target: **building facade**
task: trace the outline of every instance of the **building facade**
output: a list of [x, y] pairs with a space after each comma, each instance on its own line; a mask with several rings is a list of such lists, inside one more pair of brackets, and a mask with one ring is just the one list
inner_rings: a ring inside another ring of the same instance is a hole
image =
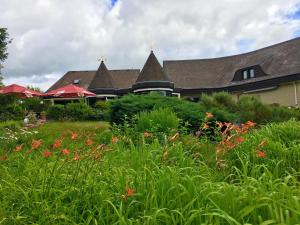
[[248, 53], [225, 57], [209, 59], [182, 60], [164, 61], [162, 66], [161, 66], [152, 50], [142, 70], [137, 69], [131, 70], [108, 70], [103, 61], [101, 63], [97, 71], [69, 71], [48, 90], [49, 91], [70, 84], [75, 84], [97, 94], [97, 99], [106, 99], [113, 98], [127, 94], [132, 93], [140, 94], [152, 92], [158, 92], [164, 95], [188, 98], [194, 100], [198, 100], [202, 93], [211, 93], [223, 91], [231, 93], [238, 98], [242, 95], [251, 95], [256, 97], [269, 104], [278, 104], [286, 106], [298, 107], [300, 99], [300, 38], [291, 40]]

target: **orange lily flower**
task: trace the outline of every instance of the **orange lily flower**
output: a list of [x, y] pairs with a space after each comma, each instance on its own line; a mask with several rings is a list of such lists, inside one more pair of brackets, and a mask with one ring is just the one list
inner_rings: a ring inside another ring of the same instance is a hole
[[209, 126], [206, 122], [203, 126], [203, 129], [208, 129], [209, 127]]
[[266, 156], [266, 152], [260, 151], [261, 150], [256, 150], [256, 156], [260, 158], [265, 158]]
[[245, 138], [240, 136], [235, 138], [235, 142], [240, 143], [244, 142], [245, 140]]
[[261, 147], [265, 146], [267, 144], [267, 140], [264, 140], [257, 146]]
[[80, 156], [76, 153], [73, 159], [75, 161], [79, 161], [80, 160]]
[[151, 133], [147, 132], [144, 132], [143, 136], [144, 134], [144, 138], [148, 138], [152, 136]]
[[135, 194], [135, 190], [131, 188], [127, 188], [126, 191], [127, 198], [128, 197], [130, 197], [134, 195]]
[[206, 118], [209, 118], [207, 119], [212, 118], [214, 117], [212, 113], [208, 112], [206, 112]]
[[71, 138], [72, 140], [76, 140], [78, 138], [78, 134], [76, 133], [71, 133]]
[[247, 121], [245, 125], [249, 127], [255, 127], [256, 125], [257, 124], [251, 121]]
[[58, 140], [60, 139], [56, 140], [55, 140], [54, 144], [52, 146], [53, 150], [54, 149], [61, 147], [62, 141], [63, 140]]
[[89, 138], [86, 140], [86, 145], [90, 146], [93, 145], [93, 140]]
[[38, 148], [42, 145], [42, 141], [40, 140], [32, 140], [31, 149], [37, 149]]
[[48, 151], [50, 150], [45, 150], [43, 153], [43, 157], [48, 158], [52, 155], [52, 152]]
[[17, 152], [21, 151], [24, 145], [24, 143], [18, 146], [16, 146], [15, 151]]
[[63, 154], [64, 155], [69, 155], [70, 154], [70, 150], [66, 149], [64, 149], [61, 151]]
[[119, 141], [118, 137], [114, 136], [112, 138], [112, 143], [117, 143]]

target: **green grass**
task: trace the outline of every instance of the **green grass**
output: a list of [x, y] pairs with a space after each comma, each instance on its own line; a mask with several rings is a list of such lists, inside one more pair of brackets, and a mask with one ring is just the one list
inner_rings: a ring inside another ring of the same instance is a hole
[[[150, 137], [145, 139], [142, 134], [135, 133], [130, 135], [115, 129], [112, 133], [106, 123], [82, 122], [48, 123], [26, 137], [7, 143], [1, 142], [0, 156], [7, 156], [0, 161], [0, 224], [104, 224], [250, 224], [300, 224], [299, 147], [300, 123], [293, 121], [280, 124], [272, 124], [244, 135], [247, 140], [223, 156], [228, 166], [221, 169], [216, 165], [215, 156], [216, 144], [206, 139], [199, 139], [186, 134], [177, 140], [172, 142], [168, 137], [162, 138]], [[264, 138], [269, 141], [261, 150], [268, 152], [265, 158], [255, 158], [255, 151], [258, 145]], [[32, 139], [43, 141], [41, 147], [28, 154]], [[57, 150], [51, 148], [55, 140], [63, 137], [62, 144]], [[47, 148], [54, 154], [48, 158], [43, 157], [43, 153]], [[66, 148], [70, 150], [70, 155], [62, 155], [61, 150]], [[15, 147], [24, 143], [23, 149], [18, 152], [14, 151]], [[78, 139], [72, 141], [71, 132], [78, 134]], [[127, 188], [133, 189], [135, 194], [128, 196]], [[89, 146], [85, 143], [89, 138], [93, 140], [93, 144]], [[119, 139], [115, 144], [111, 142], [113, 135]], [[73, 160], [76, 155], [80, 156], [80, 160]]]

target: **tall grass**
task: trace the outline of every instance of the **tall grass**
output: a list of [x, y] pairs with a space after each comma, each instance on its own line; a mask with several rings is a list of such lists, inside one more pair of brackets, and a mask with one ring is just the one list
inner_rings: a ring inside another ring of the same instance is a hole
[[[282, 124], [273, 124], [247, 135], [246, 141], [231, 151], [225, 159], [235, 162], [229, 167], [220, 170], [214, 161], [216, 145], [208, 140], [202, 140], [186, 135], [176, 139], [169, 138], [163, 143], [152, 137], [142, 144], [135, 144], [135, 138], [146, 138], [141, 136], [127, 136], [120, 132], [111, 133], [105, 124], [98, 123], [62, 123], [48, 124], [40, 128], [33, 138], [43, 140], [42, 146], [30, 153], [31, 141], [26, 142], [22, 151], [16, 152], [13, 148], [2, 150], [1, 154], [7, 154], [8, 159], [0, 161], [0, 224], [197, 224], [297, 224], [300, 220], [300, 208], [299, 171], [296, 163], [299, 158], [298, 138], [300, 126], [298, 122], [292, 121]], [[270, 148], [265, 159], [258, 159], [251, 153], [263, 138], [268, 138], [268, 143], [265, 147]], [[279, 151], [292, 151], [296, 154], [293, 163], [287, 166], [291, 159], [277, 155], [277, 142], [281, 143]], [[62, 145], [54, 150], [51, 145], [58, 139], [62, 140]], [[48, 158], [42, 157], [46, 148], [53, 154]], [[61, 150], [67, 148], [71, 151], [69, 155], [63, 155]], [[276, 175], [276, 170], [281, 171], [288, 168], [287, 172]], [[74, 133], [78, 134], [78, 139], [71, 139]], [[90, 145], [86, 145], [89, 138], [94, 142]], [[81, 157], [75, 160], [76, 153]], [[289, 134], [283, 135], [284, 130]], [[129, 193], [129, 188], [134, 193]]]

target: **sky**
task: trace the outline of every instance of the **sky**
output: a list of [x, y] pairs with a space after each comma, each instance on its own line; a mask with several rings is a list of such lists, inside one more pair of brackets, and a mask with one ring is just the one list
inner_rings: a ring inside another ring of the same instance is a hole
[[44, 91], [68, 71], [85, 70], [96, 70], [99, 65], [99, 59], [104, 58], [108, 69], [125, 69], [142, 68], [151, 50], [153, 50], [161, 63], [165, 60], [211, 58], [243, 53], [261, 48], [300, 36], [300, 0], [200, 0], [153, 0], [149, 1], [135, 0], [10, 0], [0, 0], [0, 27], [6, 27], [13, 41], [8, 47], [9, 57], [4, 63], [3, 75], [5, 84], [17, 83], [23, 85], [31, 85], [41, 87]]

